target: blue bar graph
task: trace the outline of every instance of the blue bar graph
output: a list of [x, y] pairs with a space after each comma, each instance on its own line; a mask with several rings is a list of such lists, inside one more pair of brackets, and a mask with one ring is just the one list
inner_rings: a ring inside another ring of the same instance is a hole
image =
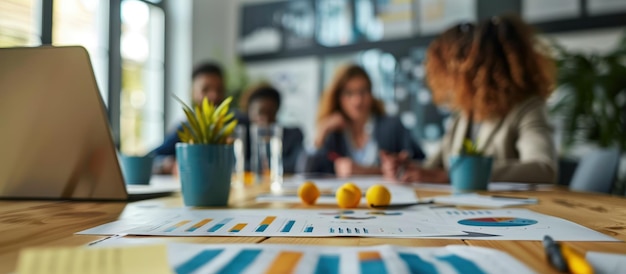
[[335, 274], [339, 273], [339, 256], [331, 255], [321, 255], [318, 262], [317, 266], [314, 272], [316, 274]]
[[480, 269], [475, 263], [471, 261], [456, 255], [448, 255], [446, 256], [437, 257], [437, 259], [446, 262], [456, 269], [458, 273], [462, 273], [481, 274], [486, 273]]
[[437, 269], [434, 265], [423, 260], [417, 255], [416, 254], [404, 253], [399, 253], [400, 258], [406, 263], [411, 273], [437, 273]]
[[208, 232], [215, 232], [217, 231], [229, 222], [233, 220], [233, 218], [227, 218], [221, 221], [220, 222], [209, 229]]
[[364, 228], [363, 228], [363, 232], [366, 234], [370, 233], [368, 231], [368, 229]]
[[268, 216], [262, 221], [255, 231], [256, 232], [264, 232], [271, 224], [276, 218], [276, 216]]
[[289, 221], [288, 221], [284, 227], [283, 227], [281, 231], [282, 233], [286, 233], [290, 232], [290, 231], [295, 223], [295, 220], [291, 220]]
[[335, 233], [335, 229], [334, 228], [330, 228], [330, 233]]
[[253, 249], [244, 249], [237, 255], [223, 268], [216, 273], [225, 274], [229, 274], [233, 273], [234, 274], [243, 272], [256, 258], [262, 251], [257, 249], [251, 250]]
[[361, 273], [364, 274], [381, 274], [388, 273], [384, 262], [379, 252], [375, 251], [365, 251], [363, 252], [359, 252], [359, 258]]
[[194, 272], [202, 266], [208, 263], [213, 259], [219, 255], [223, 250], [221, 249], [217, 249], [215, 250], [205, 250], [199, 253], [193, 257], [189, 260], [180, 265], [175, 268], [175, 272], [178, 274], [185, 274]]
[[307, 233], [312, 233], [313, 231], [313, 226], [309, 226], [305, 228], [304, 232]]

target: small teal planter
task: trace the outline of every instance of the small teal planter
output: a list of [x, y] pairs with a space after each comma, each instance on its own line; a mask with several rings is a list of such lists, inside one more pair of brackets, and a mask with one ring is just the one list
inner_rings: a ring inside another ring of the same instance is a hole
[[453, 194], [465, 193], [483, 190], [487, 190], [488, 184], [490, 180], [493, 158], [477, 156], [464, 155], [462, 156], [454, 156], [450, 158], [450, 163], [449, 176], [451, 180]]
[[152, 173], [152, 169], [154, 157], [152, 156], [135, 156], [119, 155], [121, 166], [122, 171], [126, 184], [133, 185], [149, 185]]
[[176, 152], [184, 204], [187, 206], [227, 206], [230, 192], [232, 170], [234, 161], [233, 145], [213, 145], [195, 144], [177, 143], [176, 148]]

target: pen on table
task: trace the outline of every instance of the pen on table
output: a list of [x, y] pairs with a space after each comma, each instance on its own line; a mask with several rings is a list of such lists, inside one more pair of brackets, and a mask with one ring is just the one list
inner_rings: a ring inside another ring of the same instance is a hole
[[536, 203], [538, 200], [536, 198], [522, 197], [514, 196], [496, 195], [491, 195], [490, 197], [493, 199], [504, 199], [519, 200], [525, 202], [529, 202]]
[[433, 204], [434, 202], [434, 200], [430, 200], [428, 201], [423, 202], [407, 203], [396, 204], [382, 205], [377, 205], [371, 204], [370, 206], [371, 208], [390, 209], [396, 209], [409, 207], [418, 205], [422, 205]]
[[577, 274], [594, 274], [593, 269], [589, 263], [585, 259], [584, 255], [579, 253], [565, 243], [556, 243], [550, 236], [546, 235], [544, 238], [543, 243], [547, 257], [551, 264], [559, 271]]

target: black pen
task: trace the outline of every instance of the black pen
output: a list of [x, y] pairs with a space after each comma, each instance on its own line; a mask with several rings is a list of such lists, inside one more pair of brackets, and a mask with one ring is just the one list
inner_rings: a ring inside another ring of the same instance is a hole
[[520, 200], [524, 202], [532, 203], [536, 203], [539, 201], [535, 198], [523, 197], [510, 196], [498, 195], [491, 195], [490, 197], [494, 199], [507, 199], [516, 200]]
[[561, 249], [558, 243], [557, 243], [549, 236], [545, 234], [543, 241], [543, 245], [546, 253], [546, 257], [552, 266], [554, 266], [557, 270], [565, 273], [568, 269], [567, 263], [561, 252]]
[[397, 204], [381, 205], [377, 205], [371, 204], [370, 207], [372, 208], [389, 209], [393, 209], [404, 208], [418, 205], [422, 205], [433, 204], [434, 202], [434, 200], [430, 200], [425, 202], [405, 203]]

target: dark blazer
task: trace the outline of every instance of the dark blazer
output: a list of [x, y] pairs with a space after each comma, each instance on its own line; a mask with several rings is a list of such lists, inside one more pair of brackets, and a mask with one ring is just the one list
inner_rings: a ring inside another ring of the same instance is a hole
[[[373, 134], [379, 150], [381, 150], [392, 153], [398, 153], [404, 150], [408, 152], [412, 159], [417, 160], [422, 160], [425, 156], [420, 146], [415, 143], [409, 131], [405, 128], [397, 117], [390, 117], [384, 116], [375, 118], [375, 125]], [[349, 157], [349, 147], [342, 131], [335, 131], [327, 136], [322, 146], [316, 152], [307, 165], [307, 172], [331, 173], [335, 174], [334, 165], [334, 160], [339, 157]]]
[[[283, 163], [283, 169], [284, 173], [295, 173], [298, 159], [303, 151], [304, 151], [303, 142], [304, 137], [302, 131], [298, 128], [283, 128], [283, 132], [282, 145], [283, 149], [282, 153]], [[182, 130], [182, 124], [177, 129], [177, 130], [167, 136], [162, 145], [155, 149], [152, 153], [159, 158], [166, 156], [171, 156], [175, 157], [175, 149], [176, 143], [180, 142], [177, 132], [178, 130]], [[251, 153], [250, 140], [250, 124], [248, 119], [243, 117], [237, 117], [239, 123], [246, 126], [246, 131], [248, 135], [246, 139], [245, 150], [246, 163], [245, 164], [246, 170], [249, 170]]]

